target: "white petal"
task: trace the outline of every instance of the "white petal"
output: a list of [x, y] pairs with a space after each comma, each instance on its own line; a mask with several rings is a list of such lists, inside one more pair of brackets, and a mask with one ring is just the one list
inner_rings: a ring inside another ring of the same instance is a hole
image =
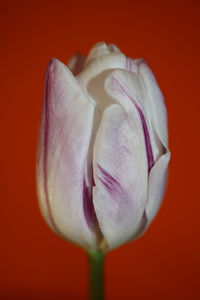
[[110, 249], [117, 247], [131, 238], [135, 233], [142, 217], [147, 199], [147, 179], [148, 175], [146, 153], [142, 125], [137, 110], [133, 107], [130, 114], [124, 111], [124, 109], [117, 104], [114, 104], [105, 110], [97, 135], [94, 146], [94, 178], [96, 186], [93, 189], [93, 201], [97, 218], [99, 223], [100, 228], [105, 238]]
[[91, 49], [87, 57], [86, 61], [86, 65], [97, 58], [106, 54], [110, 54], [108, 53], [110, 52], [105, 42], [100, 42], [96, 44], [91, 48]]
[[117, 53], [121, 53], [120, 49], [115, 45], [114, 44], [110, 44], [109, 43], [108, 48], [111, 54], [111, 52], [113, 52]]
[[89, 53], [86, 61], [86, 65], [87, 65], [92, 61], [100, 57], [101, 56], [112, 53], [112, 52], [116, 53], [120, 53], [121, 52], [118, 47], [112, 44], [108, 45], [104, 42], [98, 42], [100, 43], [95, 44], [91, 49]]
[[86, 178], [85, 170], [87, 162], [87, 156], [93, 120], [93, 104], [89, 102], [77, 83], [71, 72], [67, 69], [65, 65], [54, 59], [49, 65], [46, 75], [46, 90], [43, 109], [38, 154], [38, 164], [37, 168], [38, 178], [38, 189], [40, 200], [41, 209], [47, 221], [54, 229], [58, 233], [74, 242], [87, 248], [95, 248], [95, 235], [89, 222], [86, 207], [88, 203], [84, 203], [85, 176]]

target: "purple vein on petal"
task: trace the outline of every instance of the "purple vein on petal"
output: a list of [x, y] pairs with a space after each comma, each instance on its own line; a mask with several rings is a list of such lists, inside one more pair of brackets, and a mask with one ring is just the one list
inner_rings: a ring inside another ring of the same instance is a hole
[[46, 204], [49, 219], [54, 229], [57, 233], [61, 234], [55, 223], [53, 218], [49, 200], [48, 189], [47, 184], [48, 186], [48, 180], [47, 171], [48, 173], [47, 166], [48, 147], [49, 135], [49, 122], [50, 124], [49, 117], [49, 113], [50, 107], [49, 103], [50, 91], [51, 87], [52, 73], [54, 72], [53, 59], [52, 59], [49, 64], [48, 68], [46, 72], [45, 85], [44, 105], [44, 119], [45, 117], [44, 126], [44, 148], [43, 165], [44, 185], [44, 189]]
[[109, 193], [120, 193], [122, 192], [122, 188], [119, 182], [113, 177], [103, 168], [98, 164], [97, 165], [99, 170], [101, 174], [101, 176], [97, 176], [98, 178], [102, 183], [105, 187]]
[[129, 98], [136, 108], [139, 114], [141, 121], [143, 129], [145, 141], [147, 157], [148, 161], [148, 173], [149, 173], [154, 164], [154, 161], [152, 147], [149, 134], [148, 129], [144, 115], [141, 109], [138, 105], [136, 101], [127, 91], [123, 84], [113, 75], [112, 77], [114, 81], [116, 84], [116, 86], [121, 94], [124, 94]]
[[89, 228], [92, 230], [94, 229], [94, 225], [95, 225], [97, 220], [94, 208], [92, 196], [92, 190], [94, 185], [93, 173], [92, 176], [92, 184], [90, 188], [86, 186], [86, 180], [84, 176], [83, 183], [83, 208], [85, 219]]

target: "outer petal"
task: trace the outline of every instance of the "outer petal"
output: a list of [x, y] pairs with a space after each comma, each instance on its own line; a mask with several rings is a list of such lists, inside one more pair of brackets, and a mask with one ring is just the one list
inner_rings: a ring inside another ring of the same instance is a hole
[[110, 249], [114, 248], [130, 239], [136, 232], [144, 211], [147, 197], [147, 162], [142, 125], [137, 111], [133, 106], [130, 114], [126, 112], [120, 105], [114, 104], [105, 110], [97, 135], [94, 146], [94, 178], [96, 186], [93, 189], [93, 201], [97, 218], [99, 223], [100, 228], [105, 238]]
[[165, 191], [167, 176], [167, 169], [170, 158], [170, 153], [171, 152], [167, 151], [166, 154], [162, 155], [158, 161], [151, 170], [149, 178], [149, 187], [148, 200], [146, 210], [147, 220], [148, 218], [148, 224], [152, 221], [160, 207], [161, 202]]
[[[152, 125], [153, 128], [164, 147], [167, 147], [168, 141], [167, 117], [167, 113], [163, 96], [161, 91], [158, 85], [155, 77], [153, 73], [144, 59], [137, 59], [133, 60], [129, 58], [126, 58], [126, 70], [130, 71], [137, 74], [140, 80], [140, 89], [143, 89], [144, 93], [142, 98], [139, 97], [138, 100], [143, 107], [145, 111], [147, 117]], [[135, 87], [130, 82], [130, 86]], [[134, 76], [132, 81], [135, 81]], [[122, 80], [122, 78], [119, 79]], [[119, 75], [120, 76], [123, 74]]]
[[[151, 108], [151, 102], [148, 98], [146, 92], [145, 87], [142, 80], [138, 74], [133, 72], [134, 73], [123, 70], [114, 70], [110, 76], [113, 83], [113, 87], [110, 93], [108, 90], [109, 95], [115, 94], [119, 94], [119, 90], [123, 94], [125, 98], [129, 98], [130, 105], [131, 104], [133, 98], [139, 108], [142, 112], [144, 116], [150, 137], [151, 144], [153, 153], [153, 159], [155, 163], [158, 160], [163, 151], [163, 145], [156, 133], [154, 127], [153, 128], [154, 123], [152, 121], [152, 117], [149, 112]], [[120, 102], [123, 103], [123, 98]], [[113, 96], [117, 99], [119, 97]]]
[[70, 71], [61, 63], [57, 60], [53, 59], [50, 63], [46, 74], [45, 85], [45, 95], [44, 99], [38, 152], [37, 179], [41, 210], [49, 225], [58, 233], [76, 243], [88, 248], [95, 247], [95, 237], [89, 225], [88, 214], [84, 211], [85, 169], [87, 161], [87, 155], [90, 138], [93, 119], [93, 106], [84, 95]]
[[[127, 72], [123, 70], [116, 70], [111, 73], [107, 79], [106, 85], [106, 89], [110, 96], [112, 95], [120, 104], [124, 106], [128, 112], [135, 101], [136, 103], [143, 113], [145, 117], [147, 127], [150, 134], [150, 141], [154, 154], [154, 163], [153, 161], [149, 163], [149, 182], [148, 199], [146, 203], [145, 214], [142, 222], [138, 229], [141, 233], [145, 230], [156, 214], [160, 206], [162, 199], [166, 183], [166, 176], [168, 163], [170, 158], [170, 154], [165, 139], [165, 144], [163, 144], [159, 138], [157, 133], [153, 127], [156, 121], [153, 122], [148, 110], [152, 111], [152, 107], [151, 102], [153, 100], [148, 99], [145, 93], [145, 88], [140, 79], [138, 75], [133, 73]], [[161, 121], [166, 122], [166, 114]], [[162, 125], [165, 129], [166, 132], [167, 126], [165, 122], [165, 125]], [[149, 156], [147, 147], [147, 156]], [[164, 101], [161, 106], [164, 105]], [[154, 115], [155, 118], [158, 115]]]
[[151, 119], [152, 124], [154, 129], [157, 134], [163, 145], [167, 148], [168, 144], [168, 138], [167, 117], [167, 113], [162, 93], [158, 85], [154, 75], [144, 60], [140, 60], [138, 63], [138, 73], [142, 79], [145, 89], [148, 101], [146, 103], [147, 107], [146, 110], [148, 114], [148, 118]]
[[165, 105], [163, 96], [155, 78], [154, 75], [144, 60], [138, 62], [138, 74], [142, 79], [145, 89], [148, 101], [147, 104], [147, 109], [148, 117], [151, 121], [154, 132], [156, 139], [157, 144], [159, 143], [163, 149], [160, 154], [160, 158], [156, 162], [149, 175], [149, 187], [148, 200], [146, 209], [146, 213], [148, 222], [146, 226], [152, 221], [156, 214], [160, 206], [164, 193], [166, 185], [166, 181], [168, 164], [170, 159], [170, 152], [168, 148], [168, 134], [167, 117], [167, 113]]

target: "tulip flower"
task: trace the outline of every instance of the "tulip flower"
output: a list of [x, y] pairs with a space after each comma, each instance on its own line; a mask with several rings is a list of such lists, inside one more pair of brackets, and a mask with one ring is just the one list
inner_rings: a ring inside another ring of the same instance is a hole
[[74, 55], [67, 66], [54, 58], [50, 60], [46, 73], [43, 105], [38, 148], [37, 171], [37, 183], [40, 207], [45, 220], [55, 233], [83, 247], [89, 252], [106, 252], [139, 237], [147, 228], [155, 216], [160, 206], [165, 188], [167, 169], [170, 156], [168, 145], [167, 115], [164, 100], [153, 73], [143, 59], [129, 59], [114, 45], [107, 45], [103, 43], [98, 43], [91, 50], [86, 60], [82, 55]]

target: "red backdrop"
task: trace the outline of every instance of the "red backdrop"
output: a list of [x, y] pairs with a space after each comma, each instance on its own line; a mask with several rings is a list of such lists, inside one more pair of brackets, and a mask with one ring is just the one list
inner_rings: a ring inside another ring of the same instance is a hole
[[199, 91], [199, 57], [200, 49], [199, 45], [200, 23], [198, 1], [133, 1], [129, 3], [125, 1], [95, 1], [47, 1], [2, 1], [0, 16], [0, 44], [1, 62], [0, 66], [1, 106], [0, 112], [1, 168], [0, 180], [1, 184], [0, 235], [0, 299], [88, 299], [87, 276], [87, 258], [83, 250], [61, 239], [52, 233], [43, 221], [38, 208], [35, 184], [35, 162], [37, 138], [43, 90], [43, 76], [49, 59], [53, 56], [66, 62], [73, 53], [78, 51], [86, 54], [91, 46], [98, 41], [112, 42], [119, 46], [129, 57], [145, 57], [154, 72], [165, 96], [169, 117], [170, 146], [172, 153], [168, 188], [162, 208], [146, 234], [135, 242], [127, 244], [109, 253], [106, 260], [106, 299], [158, 299], [200, 299], [200, 243], [199, 239], [200, 219], [200, 200], [197, 188], [199, 183], [199, 112], [200, 108]]

